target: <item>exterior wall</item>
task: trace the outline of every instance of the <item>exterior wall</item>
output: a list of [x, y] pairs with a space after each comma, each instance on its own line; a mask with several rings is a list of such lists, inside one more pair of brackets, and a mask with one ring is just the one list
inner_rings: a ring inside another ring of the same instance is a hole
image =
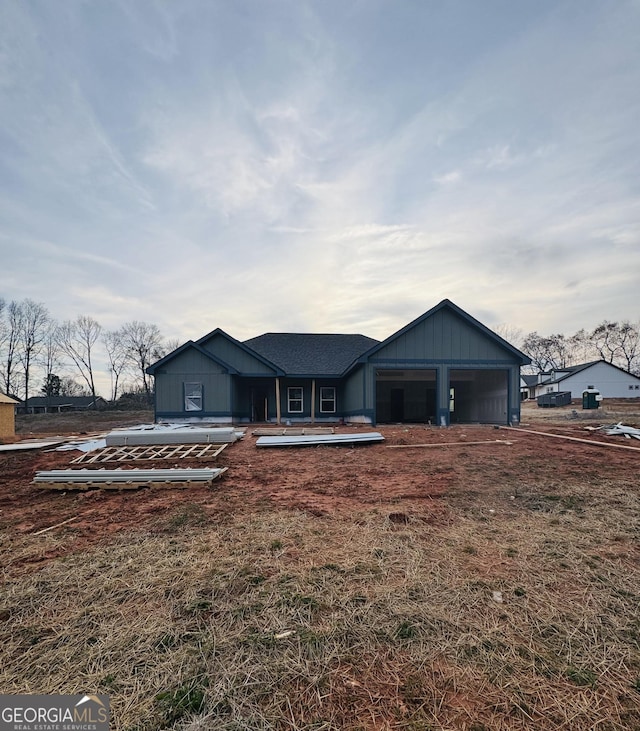
[[248, 353], [231, 341], [218, 333], [207, 340], [200, 343], [200, 347], [210, 352], [225, 363], [231, 366], [244, 375], [248, 376], [267, 375], [274, 375], [274, 371], [259, 360]]
[[640, 378], [620, 370], [605, 363], [598, 363], [580, 372], [561, 381], [554, 390], [571, 391], [573, 398], [581, 398], [583, 391], [592, 386], [599, 391], [604, 398], [627, 398], [640, 397]]
[[[156, 371], [155, 378], [155, 404], [156, 418], [187, 418], [192, 419], [218, 417], [230, 420], [232, 415], [232, 401], [231, 376], [219, 365], [195, 350], [186, 350], [167, 363], [165, 367]], [[203, 402], [203, 411], [186, 411], [184, 400], [184, 382], [202, 382]]]
[[343, 385], [342, 408], [342, 415], [345, 420], [357, 423], [373, 423], [375, 407], [375, 400], [372, 402], [367, 400], [368, 373], [371, 369], [368, 365], [359, 367], [351, 373], [345, 380]]
[[0, 437], [11, 437], [15, 436], [15, 408], [14, 404], [0, 403]]
[[402, 361], [410, 367], [427, 360], [433, 362], [445, 360], [453, 365], [471, 360], [477, 361], [495, 360], [511, 362], [512, 358], [502, 347], [448, 309], [442, 309], [416, 325], [410, 330], [393, 340], [375, 353], [374, 358], [377, 363]]
[[[311, 402], [313, 387], [313, 379], [305, 378], [280, 378], [281, 417], [283, 421], [300, 422], [310, 422], [312, 414], [312, 406]], [[344, 397], [341, 382], [337, 379], [323, 379], [317, 378], [315, 382], [315, 422], [335, 422], [344, 416], [342, 403]], [[320, 391], [322, 387], [335, 387], [336, 403], [336, 412], [320, 412]], [[288, 388], [303, 388], [303, 412], [292, 412], [288, 410], [289, 405]], [[273, 416], [274, 420], [276, 416], [275, 410]]]

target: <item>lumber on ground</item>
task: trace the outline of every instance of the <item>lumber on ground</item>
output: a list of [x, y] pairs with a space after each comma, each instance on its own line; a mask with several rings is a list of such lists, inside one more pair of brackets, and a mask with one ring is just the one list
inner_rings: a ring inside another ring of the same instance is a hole
[[595, 441], [566, 435], [562, 435], [516, 427], [511, 427], [501, 426], [500, 429], [533, 434], [537, 435], [583, 443], [588, 445], [600, 447], [623, 449], [636, 452], [640, 452], [640, 448], [631, 447], [626, 445]]

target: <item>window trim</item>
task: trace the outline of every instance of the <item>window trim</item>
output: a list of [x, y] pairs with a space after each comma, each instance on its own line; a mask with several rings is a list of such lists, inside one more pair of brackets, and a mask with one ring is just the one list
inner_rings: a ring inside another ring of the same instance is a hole
[[[204, 402], [203, 395], [203, 386], [202, 382], [185, 381], [183, 384], [183, 406], [185, 412], [199, 412], [203, 411]], [[196, 404], [199, 399], [199, 406]]]
[[[336, 389], [334, 386], [321, 386], [320, 388], [319, 401], [320, 413], [336, 413], [337, 408]], [[327, 402], [327, 401], [332, 403], [333, 407], [331, 408], [323, 408], [323, 403]], [[332, 397], [328, 398], [323, 396], [324, 391], [332, 391]]]
[[[293, 414], [300, 414], [304, 413], [304, 388], [301, 386], [289, 386], [287, 389], [287, 412]], [[300, 402], [300, 408], [296, 409], [292, 408], [292, 402]], [[300, 391], [300, 397], [295, 397], [292, 395], [292, 391]]]

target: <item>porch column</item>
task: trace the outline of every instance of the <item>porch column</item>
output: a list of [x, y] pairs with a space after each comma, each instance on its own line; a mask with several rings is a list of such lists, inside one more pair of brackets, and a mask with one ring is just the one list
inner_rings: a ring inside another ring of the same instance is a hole
[[279, 377], [276, 377], [275, 383], [276, 399], [276, 422], [279, 426], [281, 423], [281, 414], [280, 391], [280, 382]]
[[316, 387], [316, 383], [315, 379], [312, 379], [311, 396], [311, 423], [315, 423], [315, 403]]

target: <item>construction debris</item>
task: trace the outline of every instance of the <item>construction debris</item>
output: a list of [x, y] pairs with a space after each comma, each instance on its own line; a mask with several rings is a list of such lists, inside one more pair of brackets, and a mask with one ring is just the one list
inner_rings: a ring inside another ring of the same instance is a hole
[[424, 448], [434, 448], [450, 446], [462, 446], [496, 444], [513, 445], [512, 441], [496, 439], [497, 440], [473, 441], [445, 442], [437, 443], [412, 444], [392, 445], [387, 445], [387, 448], [401, 449]]
[[244, 436], [244, 432], [238, 431], [233, 427], [221, 427], [217, 428], [168, 428], [125, 430], [113, 431], [106, 435], [106, 446], [147, 445], [160, 445], [165, 444], [182, 445], [186, 444], [231, 443]]
[[543, 436], [571, 441], [578, 442], [593, 446], [609, 448], [615, 448], [628, 450], [638, 452], [640, 452], [640, 448], [632, 447], [620, 444], [613, 444], [605, 442], [584, 439], [570, 436], [532, 430], [519, 427], [513, 427], [501, 426], [500, 429], [514, 431], [522, 433], [528, 433]]
[[153, 469], [107, 470], [103, 469], [55, 470], [37, 472], [33, 481], [37, 486], [47, 489], [87, 489], [91, 487], [97, 487], [105, 489], [136, 489], [143, 486], [150, 486], [187, 487], [192, 483], [207, 484], [220, 477], [228, 468], [215, 469], [211, 468], [196, 469], [184, 468], [173, 468], [171, 469]]
[[336, 430], [332, 427], [258, 427], [252, 431], [252, 435], [257, 436], [294, 436], [309, 435], [334, 434]]
[[640, 440], [640, 430], [634, 427], [623, 425], [620, 421], [618, 424], [598, 427], [584, 427], [587, 429], [594, 431], [602, 431], [607, 435], [621, 435], [628, 439], [634, 438]]
[[378, 432], [366, 432], [362, 433], [334, 434], [305, 435], [295, 436], [262, 436], [257, 439], [256, 446], [261, 447], [309, 446], [351, 444], [363, 444], [384, 441], [384, 437]]
[[113, 462], [139, 461], [157, 459], [204, 459], [213, 460], [229, 445], [225, 444], [220, 445], [216, 444], [194, 444], [134, 446], [106, 447], [95, 452], [83, 454], [73, 460], [70, 464], [91, 464]]
[[73, 517], [56, 524], [40, 530], [31, 535], [37, 536], [52, 530], [56, 528], [61, 527], [73, 521], [78, 519], [78, 515]]
[[26, 441], [13, 444], [0, 445], [0, 452], [43, 449], [50, 447], [55, 447], [61, 444], [65, 440], [61, 439], [56, 439], [54, 440]]

